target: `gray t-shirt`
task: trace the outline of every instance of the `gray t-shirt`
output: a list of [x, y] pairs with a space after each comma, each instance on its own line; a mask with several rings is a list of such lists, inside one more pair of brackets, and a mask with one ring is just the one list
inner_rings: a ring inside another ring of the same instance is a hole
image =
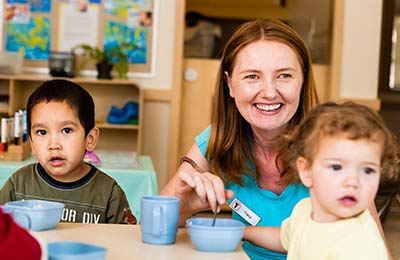
[[133, 216], [129, 209], [129, 205], [124, 192], [114, 179], [91, 165], [91, 170], [81, 179], [72, 183], [62, 183], [52, 178], [48, 175], [40, 164], [34, 163], [21, 168], [12, 175], [3, 186], [0, 191], [0, 204], [12, 201], [27, 199], [37, 199], [54, 201], [64, 203], [65, 205], [61, 221], [66, 222], [91, 223], [112, 223], [119, 224], [136, 222], [136, 219], [132, 221]]

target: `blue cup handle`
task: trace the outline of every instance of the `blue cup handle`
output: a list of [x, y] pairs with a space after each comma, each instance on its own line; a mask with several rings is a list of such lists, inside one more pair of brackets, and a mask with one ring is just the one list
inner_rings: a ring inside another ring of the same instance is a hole
[[15, 210], [11, 207], [7, 207], [7, 205], [3, 205], [2, 208], [4, 212], [9, 214], [12, 215], [13, 218], [16, 223], [23, 227], [30, 229], [31, 227], [31, 222], [30, 217], [26, 214], [22, 212], [15, 212]]
[[27, 214], [20, 212], [17, 214], [13, 214], [13, 215], [15, 222], [19, 224], [19, 225], [29, 229], [31, 228], [31, 222], [30, 218]]

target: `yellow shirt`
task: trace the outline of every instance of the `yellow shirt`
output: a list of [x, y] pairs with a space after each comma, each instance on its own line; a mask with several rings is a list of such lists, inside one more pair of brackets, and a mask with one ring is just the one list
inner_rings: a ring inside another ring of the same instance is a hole
[[298, 259], [305, 260], [337, 260], [341, 259], [346, 260], [358, 259], [369, 260], [384, 260], [388, 259], [386, 248], [375, 222], [368, 210], [356, 217], [329, 223], [320, 223], [316, 222], [311, 219], [312, 208], [310, 197], [300, 201], [295, 207], [290, 217], [282, 223], [281, 236], [281, 242], [285, 249], [288, 250], [288, 260], [294, 260]]

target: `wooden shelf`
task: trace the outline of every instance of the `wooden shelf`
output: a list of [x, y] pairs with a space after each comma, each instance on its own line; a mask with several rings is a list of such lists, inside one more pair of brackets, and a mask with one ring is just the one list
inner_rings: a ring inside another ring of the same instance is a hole
[[95, 125], [101, 129], [120, 129], [133, 130], [137, 130], [139, 128], [138, 125], [126, 124], [115, 124], [103, 123], [99, 123]]
[[7, 106], [0, 106], [0, 113], [8, 113], [9, 109], [9, 107]]

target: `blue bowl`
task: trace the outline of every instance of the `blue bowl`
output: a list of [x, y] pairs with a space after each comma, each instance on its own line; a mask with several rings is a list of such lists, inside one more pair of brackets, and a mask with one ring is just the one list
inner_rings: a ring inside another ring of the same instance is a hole
[[192, 242], [198, 250], [202, 251], [211, 252], [227, 252], [234, 251], [240, 243], [243, 236], [244, 227], [245, 227], [243, 223], [237, 220], [231, 219], [217, 218], [216, 222], [214, 227], [212, 227], [213, 218], [191, 218], [186, 221], [186, 225], [188, 228], [190, 238]]
[[4, 211], [10, 213], [13, 217], [16, 223], [24, 227], [34, 231], [39, 231], [51, 229], [55, 228], [58, 223], [60, 222], [63, 211], [64, 205], [63, 203], [41, 200], [23, 200], [21, 201], [15, 201], [9, 202], [2, 206]]
[[64, 241], [62, 242], [54, 242], [48, 244], [48, 252], [49, 260], [102, 260], [106, 258], [107, 249], [103, 247], [90, 244], [83, 243], [77, 242], [68, 242]]

